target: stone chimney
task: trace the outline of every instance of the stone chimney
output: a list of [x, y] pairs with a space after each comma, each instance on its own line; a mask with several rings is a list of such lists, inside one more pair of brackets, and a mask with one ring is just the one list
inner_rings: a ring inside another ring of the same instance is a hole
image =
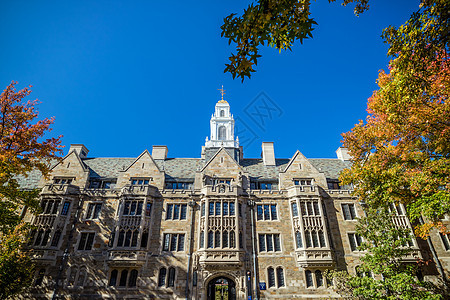
[[153, 159], [164, 160], [167, 158], [168, 149], [167, 146], [163, 145], [165, 146], [153, 146], [152, 151], [152, 155]]
[[339, 147], [336, 151], [337, 157], [339, 159], [342, 161], [347, 161], [351, 160], [352, 157], [349, 155], [348, 150], [348, 149], [343, 147]]
[[262, 145], [262, 158], [265, 166], [275, 166], [275, 160], [274, 147], [274, 143], [272, 142], [263, 142]]
[[89, 151], [83, 144], [71, 144], [69, 149], [69, 153], [72, 153], [70, 152], [74, 151], [78, 154], [80, 158], [86, 158]]

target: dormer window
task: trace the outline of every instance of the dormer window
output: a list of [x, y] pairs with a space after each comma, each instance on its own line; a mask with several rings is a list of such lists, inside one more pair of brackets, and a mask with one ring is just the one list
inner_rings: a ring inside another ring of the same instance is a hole
[[193, 187], [193, 182], [174, 182], [168, 181], [167, 183], [166, 181], [165, 188], [168, 189], [178, 189], [191, 190]]
[[148, 185], [150, 180], [150, 178], [132, 178], [131, 181], [131, 185]]
[[110, 189], [115, 187], [116, 182], [117, 181], [112, 179], [104, 180], [97, 179], [93, 179], [90, 181], [89, 188], [92, 189]]
[[231, 184], [231, 179], [225, 179], [221, 178], [223, 179], [213, 179], [213, 184], [214, 186], [220, 184], [232, 185]]
[[58, 178], [54, 178], [53, 181], [54, 184], [71, 184], [74, 179], [75, 178], [68, 178], [60, 177]]
[[277, 182], [261, 181], [251, 181], [250, 186], [251, 189], [256, 190], [268, 190], [277, 189], [278, 187]]
[[294, 185], [307, 186], [312, 186], [313, 180], [311, 179], [295, 179], [294, 181]]
[[328, 189], [336, 189], [334, 190], [340, 189], [339, 181], [337, 180], [327, 180]]

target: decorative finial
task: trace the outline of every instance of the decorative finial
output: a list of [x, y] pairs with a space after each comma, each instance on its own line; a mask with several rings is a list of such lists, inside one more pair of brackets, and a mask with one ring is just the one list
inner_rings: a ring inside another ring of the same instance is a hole
[[221, 92], [221, 98], [222, 102], [224, 99], [223, 98], [224, 94], [226, 94], [224, 89], [223, 88], [223, 84], [221, 89], [217, 89]]

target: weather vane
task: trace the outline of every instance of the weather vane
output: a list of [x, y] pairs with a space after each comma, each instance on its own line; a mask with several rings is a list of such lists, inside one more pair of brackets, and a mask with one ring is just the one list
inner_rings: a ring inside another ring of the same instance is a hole
[[223, 84], [221, 89], [217, 89], [220, 91], [221, 95], [221, 100], [225, 100], [223, 98], [224, 94], [226, 94], [224, 89], [223, 88]]

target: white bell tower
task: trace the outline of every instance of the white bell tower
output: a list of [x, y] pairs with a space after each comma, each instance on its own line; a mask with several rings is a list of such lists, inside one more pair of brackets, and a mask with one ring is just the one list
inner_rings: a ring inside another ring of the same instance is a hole
[[223, 99], [224, 92], [223, 85], [221, 90], [220, 88], [222, 98], [216, 103], [215, 107], [215, 111], [211, 118], [210, 123], [210, 139], [206, 138], [205, 148], [217, 148], [221, 147], [230, 148], [239, 148], [239, 142], [237, 138], [235, 141], [234, 132], [234, 126], [235, 122], [233, 116], [230, 112], [230, 106], [228, 102]]

